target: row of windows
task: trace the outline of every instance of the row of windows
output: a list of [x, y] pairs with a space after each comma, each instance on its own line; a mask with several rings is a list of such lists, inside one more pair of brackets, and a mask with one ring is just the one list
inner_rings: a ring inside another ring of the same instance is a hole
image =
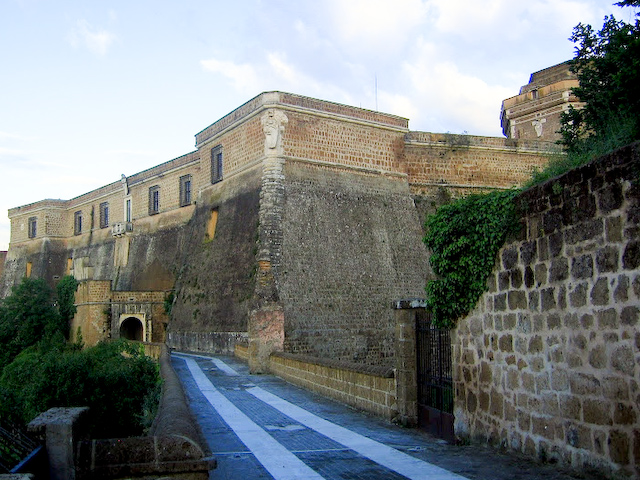
[[[179, 182], [179, 203], [180, 207], [189, 206], [192, 202], [192, 175], [185, 175], [180, 177]], [[160, 186], [156, 185], [149, 188], [148, 212], [150, 216], [160, 212]]]
[[[223, 161], [222, 146], [219, 145], [211, 149], [211, 184], [219, 183], [223, 177]], [[187, 206], [192, 203], [192, 176], [189, 174], [180, 177], [179, 182], [179, 201], [180, 207]], [[150, 216], [160, 212], [160, 186], [156, 185], [149, 188], [149, 195], [148, 212]], [[108, 228], [110, 223], [109, 210], [109, 202], [104, 202], [99, 205], [99, 224], [100, 228]], [[80, 210], [74, 213], [74, 235], [80, 235], [83, 231], [83, 212]], [[28, 238], [35, 238], [37, 233], [37, 217], [30, 217], [28, 221]], [[132, 222], [132, 215], [131, 211], [132, 207], [131, 199], [125, 199], [125, 222]]]
[[[105, 228], [109, 227], [109, 202], [104, 202], [99, 205], [99, 228]], [[83, 215], [82, 211], [76, 211], [74, 214], [74, 235], [78, 235], [82, 233], [83, 229]]]
[[[211, 149], [211, 184], [219, 183], [223, 178], [223, 159], [222, 146], [219, 145]], [[180, 207], [190, 205], [192, 201], [192, 175], [185, 175], [180, 177], [179, 182], [179, 203]], [[160, 186], [156, 185], [149, 188], [148, 211], [149, 215], [153, 215], [160, 212]]]

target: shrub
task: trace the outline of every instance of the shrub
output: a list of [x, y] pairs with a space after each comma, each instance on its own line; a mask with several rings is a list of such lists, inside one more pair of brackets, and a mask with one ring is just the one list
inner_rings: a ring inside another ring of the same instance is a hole
[[28, 422], [41, 412], [53, 407], [89, 406], [90, 431], [93, 437], [106, 438], [141, 434], [144, 426], [145, 406], [149, 404], [145, 397], [156, 395], [159, 381], [158, 367], [154, 361], [142, 354], [135, 344], [123, 341], [104, 343], [82, 351], [67, 345], [60, 336], [58, 341], [45, 341], [24, 351], [10, 364], [6, 366], [0, 381], [0, 399], [5, 399], [0, 406], [0, 414], [23, 424]]

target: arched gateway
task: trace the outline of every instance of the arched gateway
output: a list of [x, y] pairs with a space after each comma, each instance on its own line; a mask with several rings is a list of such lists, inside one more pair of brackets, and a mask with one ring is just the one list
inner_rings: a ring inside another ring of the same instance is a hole
[[144, 318], [139, 318], [138, 316], [126, 315], [122, 315], [120, 321], [119, 334], [120, 338], [124, 338], [128, 340], [140, 341], [144, 341], [145, 337], [145, 333]]

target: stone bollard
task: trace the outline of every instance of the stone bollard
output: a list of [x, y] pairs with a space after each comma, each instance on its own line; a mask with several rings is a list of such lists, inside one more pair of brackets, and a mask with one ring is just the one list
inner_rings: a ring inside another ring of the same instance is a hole
[[44, 439], [49, 465], [50, 480], [75, 480], [76, 476], [75, 465], [75, 446], [84, 425], [83, 420], [89, 410], [87, 407], [59, 408], [50, 409], [38, 416], [27, 425], [28, 431], [34, 434], [42, 440]]
[[426, 314], [424, 300], [416, 299], [395, 301], [393, 305], [395, 321], [396, 343], [396, 393], [398, 414], [395, 421], [403, 426], [414, 427], [418, 425], [416, 342], [416, 323], [418, 316]]

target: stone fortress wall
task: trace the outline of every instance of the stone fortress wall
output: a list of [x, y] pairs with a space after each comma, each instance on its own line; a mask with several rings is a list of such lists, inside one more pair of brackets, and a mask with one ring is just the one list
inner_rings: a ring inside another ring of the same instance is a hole
[[578, 467], [592, 466], [609, 473], [622, 472], [632, 476], [640, 474], [640, 354], [640, 334], [637, 329], [640, 317], [640, 144], [636, 143], [525, 192], [520, 198], [523, 220], [522, 238], [503, 246], [488, 284], [488, 291], [479, 301], [475, 310], [458, 324], [453, 340], [456, 432], [487, 440], [539, 457]]
[[[46, 200], [10, 210], [12, 236], [0, 293], [7, 294], [9, 286], [27, 274], [45, 278], [52, 284], [64, 274], [72, 274], [82, 282], [109, 282], [107, 290], [93, 299], [89, 286], [78, 304], [103, 303], [103, 307], [80, 308], [71, 333], [82, 332], [85, 341], [119, 336], [117, 293], [133, 299], [142, 292], [175, 292], [171, 318], [157, 311], [146, 331], [166, 333], [169, 343], [188, 350], [233, 351], [235, 343], [248, 341], [252, 318], [259, 332], [261, 322], [280, 322], [281, 327], [267, 346], [257, 343], [252, 355], [274, 349], [372, 364], [389, 364], [393, 355], [393, 323], [388, 305], [397, 297], [421, 296], [428, 272], [427, 254], [421, 242], [423, 212], [419, 200], [432, 197], [444, 186], [454, 194], [462, 188], [507, 188], [523, 180], [532, 167], [544, 164], [553, 144], [409, 131], [407, 119], [281, 92], [264, 92], [197, 134], [195, 151], [68, 201]], [[188, 177], [191, 196], [185, 202], [184, 179]], [[218, 174], [218, 154], [222, 152], [221, 179]], [[158, 190], [155, 205], [152, 190]]]

